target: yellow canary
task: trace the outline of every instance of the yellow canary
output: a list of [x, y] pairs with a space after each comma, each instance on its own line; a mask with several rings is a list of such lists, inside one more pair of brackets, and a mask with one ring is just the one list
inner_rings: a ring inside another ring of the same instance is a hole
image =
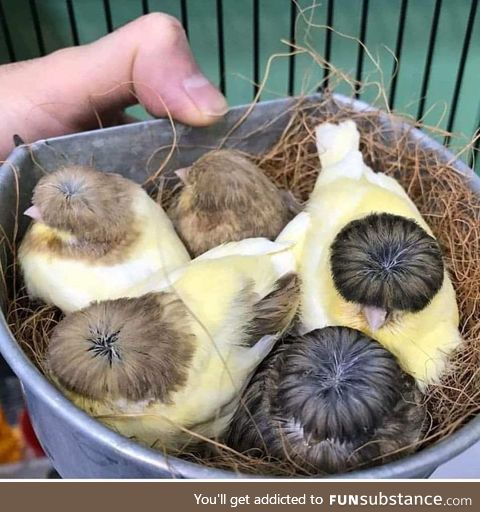
[[165, 213], [147, 194], [139, 185], [116, 174], [103, 173], [87, 167], [70, 166], [43, 177], [35, 187], [32, 206], [24, 213], [35, 219], [20, 246], [19, 257], [27, 289], [30, 295], [57, 306], [67, 313], [84, 307], [93, 301], [123, 297], [126, 290], [155, 272], [167, 273], [191, 260], [186, 250]]
[[[162, 290], [135, 297], [95, 303], [84, 309], [66, 316], [55, 329], [48, 349], [47, 362], [53, 378], [75, 404], [122, 434], [160, 449], [176, 451], [203, 438], [216, 438], [224, 432], [237, 406], [240, 395], [256, 367], [270, 351], [277, 338], [286, 330], [294, 318], [299, 301], [299, 285], [295, 270], [295, 259], [286, 245], [265, 241], [262, 252], [256, 245], [254, 255], [210, 256], [192, 262], [174, 273]], [[153, 287], [159, 287], [163, 278], [159, 276]]]
[[376, 339], [395, 355], [406, 372], [415, 377], [420, 386], [437, 383], [447, 368], [448, 355], [462, 342], [458, 329], [459, 317], [455, 294], [450, 278], [444, 267], [441, 250], [429, 227], [412, 201], [398, 182], [382, 173], [376, 173], [365, 164], [359, 148], [359, 134], [354, 121], [348, 120], [337, 125], [325, 123], [316, 127], [316, 137], [322, 168], [305, 212], [293, 220], [280, 235], [278, 240], [298, 243], [296, 251], [302, 283], [301, 326], [302, 332], [327, 326], [346, 326], [360, 330]]

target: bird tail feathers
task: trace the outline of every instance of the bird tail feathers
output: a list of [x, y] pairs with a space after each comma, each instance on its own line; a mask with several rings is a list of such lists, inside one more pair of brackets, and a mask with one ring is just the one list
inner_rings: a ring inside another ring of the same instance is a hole
[[329, 167], [342, 161], [348, 154], [359, 150], [360, 136], [355, 122], [351, 120], [346, 120], [338, 124], [328, 123], [322, 123], [315, 128], [317, 150], [323, 168]]
[[282, 333], [291, 325], [298, 309], [300, 298], [300, 279], [296, 273], [291, 272], [279, 278], [276, 282], [273, 290], [254, 305], [253, 318], [247, 330], [249, 336], [250, 344], [257, 343], [259, 339], [267, 334]]

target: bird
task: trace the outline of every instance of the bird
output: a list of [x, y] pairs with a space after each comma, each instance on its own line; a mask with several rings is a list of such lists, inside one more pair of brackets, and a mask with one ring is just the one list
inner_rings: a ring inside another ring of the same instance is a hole
[[297, 470], [306, 474], [332, 474], [387, 462], [413, 452], [421, 441], [426, 423], [426, 414], [422, 395], [411, 376], [402, 371], [394, 356], [375, 340], [355, 329], [335, 326], [317, 329], [303, 335], [289, 334], [279, 343], [259, 367], [244, 392], [241, 402], [224, 437], [226, 445], [245, 455], [266, 458], [272, 462], [289, 461]]
[[462, 342], [459, 330], [459, 315], [454, 288], [444, 263], [441, 247], [413, 202], [395, 179], [380, 172], [376, 173], [364, 163], [359, 147], [360, 136], [355, 123], [350, 119], [337, 124], [325, 123], [316, 126], [316, 140], [321, 163], [321, 170], [304, 211], [286, 226], [277, 240], [296, 244], [295, 252], [303, 285], [299, 329], [301, 333], [327, 326], [346, 326], [358, 329], [376, 339], [397, 357], [403, 369], [415, 378], [422, 389], [439, 382], [448, 370], [448, 358]]
[[258, 167], [240, 152], [232, 150], [215, 150], [206, 153], [189, 167], [178, 169], [176, 173], [184, 184], [176, 201], [168, 211], [177, 232], [192, 256], [195, 257], [220, 244], [255, 237], [265, 237], [273, 241], [287, 223], [300, 208], [293, 196], [277, 188]]
[[[229, 250], [222, 247], [219, 257], [211, 254], [204, 259], [194, 260], [182, 269], [173, 272], [171, 278], [163, 283], [163, 289], [136, 296], [98, 302], [64, 317], [56, 326], [50, 340], [46, 357], [46, 371], [58, 388], [79, 407], [111, 428], [148, 446], [171, 453], [181, 453], [188, 446], [197, 446], [207, 439], [215, 439], [224, 432], [238, 404], [239, 396], [257, 366], [269, 352], [278, 338], [293, 322], [299, 302], [299, 282], [295, 270], [295, 260], [287, 246], [266, 241], [261, 253], [258, 244], [252, 255], [223, 256]], [[152, 288], [161, 289], [160, 277]]]
[[70, 165], [46, 175], [39, 180], [33, 192], [32, 205], [24, 213], [34, 219], [19, 248], [19, 259], [26, 287], [30, 296], [56, 306], [66, 313], [81, 309], [93, 301], [112, 299], [122, 297], [125, 291], [154, 272], [161, 271], [166, 274], [190, 261], [189, 254], [176, 234], [166, 214], [138, 184], [117, 174], [102, 172], [87, 166]]

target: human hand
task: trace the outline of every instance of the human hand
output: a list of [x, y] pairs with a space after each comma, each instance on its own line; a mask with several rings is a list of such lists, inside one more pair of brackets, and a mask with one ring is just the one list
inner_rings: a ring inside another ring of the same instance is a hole
[[194, 60], [181, 24], [175, 18], [159, 13], [153, 13], [139, 18], [110, 34], [88, 45], [63, 49], [41, 58], [0, 66], [0, 101], [2, 116], [0, 127], [0, 160], [5, 159], [13, 148], [12, 136], [17, 133], [27, 143], [35, 140], [99, 127], [99, 122], [109, 126], [124, 121], [123, 108], [139, 102], [154, 116], [161, 117], [169, 112], [172, 117], [187, 124], [198, 126], [211, 124], [224, 115], [228, 108], [225, 98], [202, 74]]

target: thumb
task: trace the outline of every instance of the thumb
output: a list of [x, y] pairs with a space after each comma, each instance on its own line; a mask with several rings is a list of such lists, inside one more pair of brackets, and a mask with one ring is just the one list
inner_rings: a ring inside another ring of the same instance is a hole
[[3, 121], [0, 131], [0, 159], [10, 148], [13, 134], [17, 133], [27, 142], [46, 137], [69, 133], [98, 126], [98, 117], [104, 120], [122, 109], [139, 101], [154, 116], [164, 116], [168, 112], [178, 121], [197, 126], [211, 124], [224, 114], [228, 108], [225, 98], [201, 73], [194, 60], [181, 24], [175, 18], [159, 13], [154, 13], [137, 19], [114, 32], [89, 45], [64, 49], [42, 58], [0, 67], [0, 93]]

